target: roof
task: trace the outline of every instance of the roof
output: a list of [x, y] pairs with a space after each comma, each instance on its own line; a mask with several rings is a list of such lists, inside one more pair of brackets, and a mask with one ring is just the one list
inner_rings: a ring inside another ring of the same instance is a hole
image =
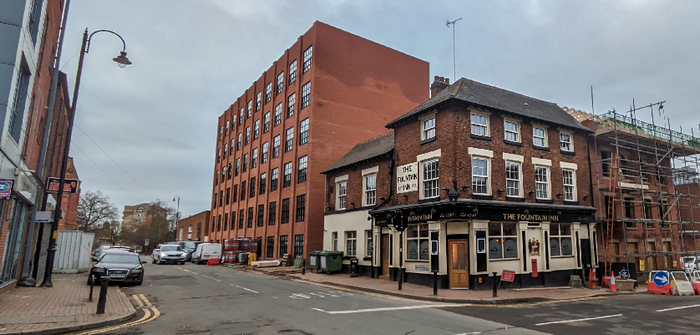
[[402, 121], [422, 114], [441, 104], [450, 100], [456, 100], [487, 108], [497, 109], [515, 115], [552, 123], [584, 131], [591, 132], [591, 130], [584, 126], [555, 103], [548, 102], [464, 78], [460, 79], [433, 97], [402, 116], [390, 122], [385, 126], [392, 128]]
[[334, 163], [331, 167], [321, 173], [325, 174], [335, 170], [373, 158], [386, 154], [394, 149], [394, 135], [393, 131], [388, 133], [367, 141], [358, 144], [353, 148], [339, 160]]

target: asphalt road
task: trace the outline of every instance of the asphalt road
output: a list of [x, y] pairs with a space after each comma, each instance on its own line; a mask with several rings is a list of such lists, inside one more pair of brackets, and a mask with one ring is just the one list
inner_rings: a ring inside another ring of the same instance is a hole
[[182, 265], [151, 265], [150, 260], [146, 265], [146, 277], [142, 286], [128, 287], [122, 290], [130, 297], [143, 294], [151, 305], [156, 307], [160, 314], [156, 319], [135, 326], [104, 332], [104, 334], [283, 334], [289, 335], [334, 334], [427, 334], [432, 335], [451, 334], [482, 334], [497, 335], [544, 334], [538, 331], [510, 326], [508, 322], [494, 322], [467, 315], [463, 309], [443, 310], [448, 306], [352, 292], [284, 279], [254, 272], [239, 271], [225, 267], [188, 264]]

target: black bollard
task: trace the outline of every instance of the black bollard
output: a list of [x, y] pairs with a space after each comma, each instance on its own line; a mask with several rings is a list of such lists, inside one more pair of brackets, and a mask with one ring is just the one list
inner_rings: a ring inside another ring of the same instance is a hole
[[403, 273], [402, 269], [399, 269], [398, 274], [398, 290], [402, 290], [403, 274]]
[[301, 270], [302, 275], [305, 275], [306, 267], [306, 261], [304, 258], [302, 261], [302, 272]]
[[437, 271], [433, 271], [433, 295], [437, 295], [438, 290], [437, 285], [438, 282], [437, 277]]
[[104, 314], [105, 310], [106, 301], [109, 282], [109, 277], [105, 276], [101, 276], [101, 285], [100, 292], [96, 314]]
[[496, 276], [497, 276], [497, 272], [493, 272], [493, 297], [497, 297], [498, 282]]
[[89, 297], [89, 301], [92, 302], [93, 293], [94, 285], [95, 276], [93, 275], [91, 275], [90, 278], [90, 288]]

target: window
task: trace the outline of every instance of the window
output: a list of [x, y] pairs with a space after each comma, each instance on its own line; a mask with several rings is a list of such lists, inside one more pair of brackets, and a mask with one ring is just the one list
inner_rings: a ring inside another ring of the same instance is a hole
[[512, 161], [506, 161], [506, 196], [511, 197], [522, 197], [521, 188], [521, 182], [520, 163]]
[[282, 103], [280, 103], [276, 105], [275, 110], [275, 114], [274, 125], [276, 126], [280, 124], [281, 124], [282, 107]]
[[[644, 219], [649, 220], [653, 219], [652, 208], [651, 199], [643, 199], [642, 206], [643, 204], [644, 215]], [[646, 221], [645, 224], [647, 228], [653, 228], [653, 223], [649, 221]]]
[[219, 139], [219, 140], [223, 139], [223, 126], [220, 126]]
[[266, 253], [266, 257], [271, 258], [273, 257], [274, 249], [274, 236], [268, 236], [267, 238], [267, 242], [266, 249], [267, 249]]
[[248, 215], [247, 228], [252, 228], [253, 219], [254, 211], [253, 207], [249, 207], [248, 210]]
[[219, 163], [221, 159], [221, 155], [222, 149], [219, 147], [217, 150], [217, 157], [216, 162]]
[[251, 198], [255, 197], [256, 178], [257, 177], [252, 177], [250, 180], [250, 187], [249, 198]]
[[295, 235], [294, 248], [294, 255], [297, 256], [301, 256], [303, 255], [304, 235], [298, 234], [300, 235]]
[[288, 240], [288, 235], [281, 235], [280, 238], [280, 256], [283, 256], [289, 252], [287, 252]]
[[487, 195], [491, 195], [489, 176], [490, 173], [489, 168], [489, 159], [482, 157], [472, 157], [472, 190], [473, 194]]
[[336, 184], [336, 210], [342, 210], [346, 209], [346, 199], [347, 185], [347, 181], [341, 181]]
[[251, 164], [251, 168], [256, 168], [257, 166], [258, 152], [258, 148], [254, 148], [252, 154]]
[[248, 167], [248, 154], [244, 154], [243, 161], [242, 171], [245, 172], [247, 171]]
[[536, 199], [549, 199], [550, 195], [549, 172], [549, 168], [545, 166], [535, 166], [535, 173]]
[[334, 251], [338, 251], [338, 232], [333, 232], [331, 237], [332, 239], [332, 250]]
[[300, 222], [305, 220], [305, 195], [298, 195], [296, 199], [296, 222]]
[[605, 177], [609, 177], [610, 175], [611, 154], [611, 152], [607, 151], [601, 151], [601, 153], [602, 175]]
[[220, 191], [219, 196], [219, 207], [223, 206], [223, 191], [224, 190]]
[[264, 142], [262, 146], [262, 152], [261, 163], [266, 163], [268, 160], [268, 149], [269, 145], [268, 142]]
[[225, 199], [225, 204], [228, 205], [230, 204], [230, 188], [227, 188], [226, 191], [225, 196], [226, 194]]
[[290, 162], [284, 164], [284, 172], [283, 187], [287, 187], [291, 185], [292, 173], [292, 163]]
[[372, 239], [372, 231], [370, 230], [366, 230], [365, 233], [365, 239], [366, 241], [365, 246], [366, 248], [365, 253], [365, 257], [371, 257], [373, 248]]
[[302, 120], [300, 124], [300, 132], [299, 145], [302, 145], [308, 143], [309, 129], [309, 119], [307, 118], [303, 120]]
[[259, 137], [260, 131], [260, 121], [259, 119], [255, 121], [254, 126], [253, 138], [256, 139]]
[[312, 64], [312, 46], [310, 46], [304, 51], [303, 56], [303, 73], [307, 72], [311, 68]]
[[291, 151], [293, 147], [294, 129], [294, 127], [291, 127], [287, 129], [286, 133], [285, 152]]
[[429, 239], [428, 224], [418, 224], [416, 225], [409, 225], [406, 229], [406, 238], [407, 242], [406, 247], [407, 252], [406, 257], [407, 260], [416, 260], [429, 261]]
[[490, 136], [488, 124], [488, 116], [484, 114], [471, 113], [471, 134], [484, 137], [488, 137]]
[[421, 127], [421, 141], [425, 141], [429, 140], [434, 139], [436, 134], [435, 129], [435, 116], [433, 113], [433, 115], [427, 118], [422, 120]]
[[234, 127], [236, 123], [236, 116], [234, 113], [232, 116], [232, 132], [234, 128]]
[[256, 111], [261, 109], [262, 101], [262, 92], [258, 92], [256, 98]]
[[238, 229], [243, 229], [244, 227], [244, 209], [241, 209], [239, 212], [239, 218]]
[[267, 103], [271, 101], [272, 89], [272, 84], [271, 82], [266, 85], [265, 96], [265, 103]]
[[224, 231], [228, 230], [228, 213], [225, 213], [224, 216], [224, 220], [223, 229]]
[[307, 173], [307, 160], [308, 160], [307, 156], [303, 156], [299, 158], [298, 163], [298, 183], [301, 183], [306, 181]]
[[248, 145], [250, 142], [250, 129], [251, 131], [250, 127], [246, 127], [245, 141], [245, 145]]
[[563, 181], [564, 197], [565, 201], [576, 201], [577, 197], [576, 196], [576, 187], [575, 172], [574, 170], [564, 169], [563, 172]]
[[290, 85], [296, 81], [297, 64], [297, 60], [294, 60], [289, 66], [289, 85]]
[[218, 215], [217, 220], [217, 232], [220, 231], [221, 231], [221, 224], [222, 218], [221, 220], [221, 215]]
[[552, 257], [557, 256], [573, 256], [571, 224], [564, 224], [550, 223], [550, 236], [549, 240], [550, 244], [550, 253]]
[[266, 190], [266, 180], [267, 175], [266, 173], [262, 173], [260, 176], [259, 195], [265, 194]]
[[232, 201], [234, 204], [237, 200], [238, 189], [238, 185], [234, 185], [233, 188], [232, 197]]
[[491, 222], [489, 225], [489, 259], [493, 260], [496, 259], [511, 259], [518, 258], [517, 243], [517, 232], [515, 223], [503, 223]]
[[296, 97], [295, 93], [292, 93], [288, 98], [287, 113], [287, 117], [290, 117], [294, 115], [294, 109], [296, 101]]
[[270, 121], [271, 119], [270, 112], [266, 112], [264, 116], [263, 133], [267, 133], [269, 131], [270, 127]]
[[264, 204], [263, 206], [262, 204], [258, 206], [257, 221], [257, 226], [260, 227], [264, 226]]
[[289, 223], [289, 213], [290, 207], [289, 209], [290, 203], [289, 198], [287, 198], [282, 200], [282, 205], [281, 222], [282, 224]]
[[243, 124], [244, 116], [244, 108], [242, 108], [244, 107], [240, 108], [239, 115], [239, 124]]
[[533, 145], [537, 147], [541, 147], [543, 148], [548, 147], [546, 132], [546, 129], [540, 126], [533, 126]]
[[236, 159], [235, 172], [235, 176], [238, 176], [240, 171], [240, 158], [238, 158]]
[[242, 133], [239, 132], [238, 135], [237, 150], [240, 150], [242, 146]]
[[516, 122], [508, 120], [504, 120], [504, 128], [505, 140], [511, 142], [520, 142], [519, 129], [519, 124]]
[[240, 200], [244, 200], [245, 198], [246, 193], [247, 189], [246, 185], [246, 181], [245, 180], [241, 182], [240, 195]]
[[234, 142], [235, 142], [233, 138], [230, 141], [229, 151], [229, 155], [233, 155], [234, 151]]
[[217, 195], [216, 190], [213, 194], [213, 207], [216, 208], [217, 206]]
[[252, 100], [249, 100], [247, 105], [247, 109], [246, 118], [250, 118], [252, 114]]
[[270, 190], [271, 192], [277, 190], [278, 184], [278, 168], [273, 168], [275, 169], [272, 169], [271, 173]]
[[364, 183], [363, 187], [364, 191], [364, 206], [371, 206], [376, 204], [376, 180], [377, 174], [373, 173], [364, 176]]
[[271, 202], [268, 207], [268, 225], [272, 226], [275, 225], [276, 221], [276, 202]]
[[308, 82], [302, 86], [302, 97], [300, 109], [302, 109], [308, 106], [310, 102], [310, 88], [311, 84], [312, 83]]
[[345, 251], [347, 256], [356, 256], [357, 252], [356, 253], [357, 245], [357, 232], [355, 231], [349, 231], [345, 233], [346, 235], [346, 246]]
[[422, 183], [423, 190], [422, 195], [422, 199], [433, 198], [439, 196], [439, 176], [438, 161], [436, 160], [426, 162], [422, 163], [422, 174], [423, 178]]
[[277, 77], [276, 94], [281, 94], [283, 90], [284, 80], [284, 71], [283, 71], [279, 73]]
[[15, 142], [19, 143], [21, 137], [23, 121], [31, 73], [22, 65], [19, 69], [14, 93], [12, 101], [12, 108], [10, 112], [9, 131]]
[[572, 138], [571, 134], [562, 132], [560, 135], [561, 147], [561, 151], [568, 152], [573, 152], [574, 150], [573, 145]]
[[272, 157], [275, 158], [279, 156], [280, 152], [280, 141], [281, 143], [280, 135], [276, 135], [273, 139], [273, 150]]

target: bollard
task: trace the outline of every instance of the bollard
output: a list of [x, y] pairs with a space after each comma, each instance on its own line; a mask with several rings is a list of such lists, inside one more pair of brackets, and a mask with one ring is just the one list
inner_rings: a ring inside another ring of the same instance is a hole
[[398, 274], [398, 290], [402, 290], [403, 274], [402, 269], [399, 269]]
[[438, 290], [437, 285], [437, 271], [433, 271], [433, 295], [437, 295]]
[[493, 272], [493, 279], [494, 277], [493, 284], [493, 297], [498, 297], [497, 292], [498, 286], [498, 282], [496, 276], [497, 276], [497, 272]]
[[302, 260], [302, 264], [301, 268], [302, 268], [301, 274], [304, 275], [305, 275], [306, 268], [306, 264], [305, 259]]
[[89, 297], [89, 301], [92, 302], [93, 293], [95, 277], [96, 276], [92, 275], [90, 277], [90, 286]]
[[102, 276], [101, 279], [101, 285], [100, 292], [96, 314], [104, 314], [105, 310], [106, 301], [109, 282], [109, 277], [107, 276]]

